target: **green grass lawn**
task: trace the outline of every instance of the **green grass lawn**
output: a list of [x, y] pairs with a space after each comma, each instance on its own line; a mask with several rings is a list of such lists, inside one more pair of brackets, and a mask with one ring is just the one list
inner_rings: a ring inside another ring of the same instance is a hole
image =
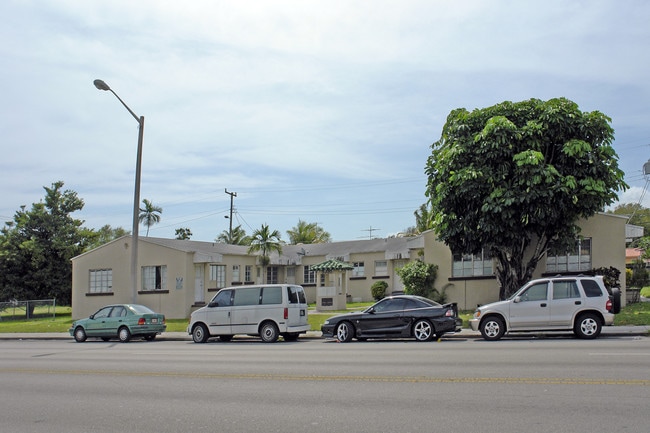
[[[56, 306], [56, 318], [43, 318], [28, 320], [7, 320], [6, 315], [0, 314], [0, 333], [36, 333], [59, 332], [67, 332], [72, 322], [71, 315], [71, 307]], [[622, 309], [621, 313], [617, 315], [614, 324], [619, 326], [634, 325], [650, 325], [650, 302], [630, 304]], [[307, 317], [312, 330], [320, 330], [321, 326], [327, 318], [337, 314], [361, 310], [372, 303], [350, 303], [346, 311], [338, 311], [318, 313], [311, 309]], [[185, 332], [189, 319], [167, 319], [167, 332]], [[461, 311], [460, 316], [463, 320], [463, 326], [468, 328], [468, 322], [474, 311]]]

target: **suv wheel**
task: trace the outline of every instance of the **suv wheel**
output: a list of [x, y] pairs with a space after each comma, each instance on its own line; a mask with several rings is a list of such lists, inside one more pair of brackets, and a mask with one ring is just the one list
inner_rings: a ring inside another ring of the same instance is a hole
[[599, 336], [602, 328], [601, 322], [596, 315], [591, 313], [587, 313], [579, 316], [574, 326], [574, 332], [577, 337], [584, 339], [593, 339]]
[[494, 316], [486, 318], [482, 321], [480, 325], [480, 330], [481, 334], [485, 340], [491, 341], [495, 341], [500, 339], [505, 333], [505, 324], [501, 318]]

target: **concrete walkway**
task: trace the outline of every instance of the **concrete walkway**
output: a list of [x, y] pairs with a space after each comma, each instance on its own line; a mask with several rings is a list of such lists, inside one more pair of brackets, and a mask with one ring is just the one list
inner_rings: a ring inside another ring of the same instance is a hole
[[[631, 336], [650, 337], [650, 326], [611, 326], [602, 328], [601, 337], [626, 336]], [[72, 340], [73, 338], [67, 333], [0, 333], [0, 340]], [[192, 341], [191, 336], [184, 332], [165, 332], [157, 337], [157, 340], [174, 341]], [[456, 338], [467, 339], [481, 338], [480, 333], [464, 328], [461, 332], [453, 334], [446, 334], [443, 339], [452, 339]], [[552, 337], [554, 333], [527, 333], [525, 334], [514, 334], [515, 338], [534, 338], [539, 335]], [[322, 336], [320, 331], [309, 331], [306, 335], [302, 335], [300, 339], [320, 339]], [[512, 335], [503, 338], [513, 337]]]

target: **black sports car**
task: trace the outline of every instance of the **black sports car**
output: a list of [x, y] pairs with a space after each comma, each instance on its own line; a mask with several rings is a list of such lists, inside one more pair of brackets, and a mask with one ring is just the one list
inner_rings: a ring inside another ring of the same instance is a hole
[[454, 302], [442, 305], [424, 297], [409, 295], [398, 295], [384, 298], [361, 312], [355, 312], [334, 316], [325, 321], [321, 328], [323, 337], [328, 338], [336, 337], [340, 342], [348, 342], [353, 338], [360, 340], [372, 338], [404, 338], [413, 337], [419, 341], [429, 341], [435, 336], [439, 338], [446, 333], [459, 332], [462, 326], [462, 320], [458, 316], [457, 306]]

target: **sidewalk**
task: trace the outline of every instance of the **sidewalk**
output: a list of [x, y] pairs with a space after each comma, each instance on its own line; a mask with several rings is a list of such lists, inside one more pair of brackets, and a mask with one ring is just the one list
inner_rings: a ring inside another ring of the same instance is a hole
[[[610, 326], [602, 328], [601, 337], [606, 337], [635, 336], [646, 337], [650, 336], [650, 326]], [[65, 333], [0, 333], [0, 341], [5, 340], [74, 340], [66, 331]], [[192, 341], [191, 336], [184, 332], [165, 332], [158, 336], [156, 340], [167, 341]], [[480, 333], [464, 328], [459, 333], [451, 334], [446, 334], [443, 339], [476, 339], [481, 338]], [[309, 331], [306, 335], [301, 335], [300, 339], [318, 339], [322, 338], [320, 331]], [[538, 334], [552, 336], [555, 334], [551, 333], [547, 334], [541, 333], [527, 333], [523, 334], [514, 334], [514, 338], [530, 338]], [[503, 338], [512, 338], [513, 334]], [[562, 335], [559, 332], [554, 335]]]

